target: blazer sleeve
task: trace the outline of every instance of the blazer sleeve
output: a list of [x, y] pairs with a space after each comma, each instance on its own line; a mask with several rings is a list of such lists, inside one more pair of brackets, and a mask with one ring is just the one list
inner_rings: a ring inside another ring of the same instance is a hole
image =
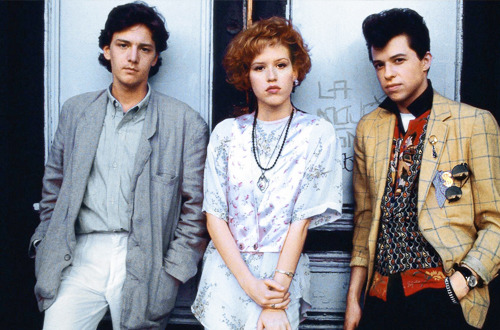
[[359, 266], [368, 267], [368, 241], [372, 217], [372, 200], [369, 189], [370, 182], [367, 171], [365, 143], [364, 143], [367, 125], [365, 120], [361, 120], [358, 125], [356, 131], [356, 135], [354, 141], [354, 157], [353, 180], [354, 202], [355, 202], [354, 221], [353, 246], [352, 255], [350, 266]]
[[59, 119], [58, 126], [52, 143], [50, 152], [45, 167], [42, 185], [42, 194], [40, 204], [40, 222], [31, 238], [28, 253], [31, 258], [35, 257], [36, 253], [36, 249], [33, 243], [41, 240], [45, 237], [59, 194], [62, 185], [64, 173], [65, 134], [69, 131], [69, 125], [68, 105], [64, 104]]
[[486, 284], [492, 280], [497, 274], [500, 266], [500, 132], [499, 127], [491, 113], [487, 111], [481, 111], [475, 117], [469, 152], [470, 154], [471, 184], [473, 193], [475, 225], [477, 229], [477, 236], [472, 248], [462, 262], [473, 268]]
[[185, 282], [196, 274], [198, 263], [204, 253], [208, 240], [208, 236], [206, 228], [206, 218], [202, 211], [203, 193], [203, 178], [208, 140], [208, 129], [206, 123], [196, 112], [195, 116], [187, 119], [186, 140], [183, 158], [183, 165], [181, 191], [182, 197], [180, 218], [173, 238], [165, 257], [166, 266], [165, 268], [168, 273], [182, 282]]

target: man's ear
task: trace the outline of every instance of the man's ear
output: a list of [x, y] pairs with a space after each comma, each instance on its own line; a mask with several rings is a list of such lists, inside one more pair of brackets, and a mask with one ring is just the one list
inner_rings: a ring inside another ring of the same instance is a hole
[[158, 52], [157, 54], [156, 52], [156, 56], [151, 65], [151, 67], [155, 66], [157, 63], [159, 56]]
[[108, 61], [111, 60], [110, 52], [110, 48], [109, 45], [107, 45], [102, 48], [103, 50], [103, 54], [106, 60], [107, 59]]
[[422, 70], [426, 72], [429, 71], [431, 64], [432, 60], [432, 56], [430, 52], [428, 50], [424, 56], [421, 61], [422, 65]]

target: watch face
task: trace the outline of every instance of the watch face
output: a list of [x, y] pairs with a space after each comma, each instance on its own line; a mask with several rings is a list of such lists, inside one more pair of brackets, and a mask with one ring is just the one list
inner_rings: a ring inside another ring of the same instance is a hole
[[468, 286], [472, 288], [476, 286], [477, 284], [477, 278], [474, 276], [469, 276], [467, 280]]

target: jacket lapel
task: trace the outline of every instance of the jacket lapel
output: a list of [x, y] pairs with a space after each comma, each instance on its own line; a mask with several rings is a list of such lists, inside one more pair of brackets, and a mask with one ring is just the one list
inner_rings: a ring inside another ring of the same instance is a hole
[[95, 156], [103, 125], [108, 99], [105, 91], [89, 104], [84, 106], [87, 108], [83, 110], [83, 114], [76, 124], [77, 125], [75, 133], [73, 153], [72, 156], [72, 178], [73, 190], [70, 207], [73, 212], [78, 212], [86, 188], [89, 175]]
[[[434, 92], [433, 106], [430, 114], [427, 128], [426, 139], [423, 152], [418, 189], [418, 215], [420, 213], [437, 170], [437, 165], [439, 164], [448, 135], [448, 126], [445, 122], [451, 115], [447, 100], [436, 92]], [[434, 136], [437, 138], [437, 142], [434, 146], [437, 156], [435, 159], [433, 156], [433, 148], [429, 141], [430, 136]]]
[[146, 164], [150, 157], [152, 150], [151, 143], [150, 139], [155, 135], [157, 128], [158, 115], [157, 106], [157, 101], [154, 89], [151, 94], [150, 100], [148, 106], [146, 110], [146, 115], [144, 124], [134, 163], [134, 168], [131, 185], [132, 187], [136, 186], [138, 177], [142, 172]]
[[[387, 177], [393, 142], [393, 134], [396, 122], [396, 116], [384, 109], [380, 114], [380, 118], [379, 123], [376, 129], [376, 149], [374, 155], [374, 166], [377, 196], [379, 196], [375, 212], [380, 212], [380, 202], [384, 193], [387, 180]], [[379, 216], [376, 217], [378, 220]]]

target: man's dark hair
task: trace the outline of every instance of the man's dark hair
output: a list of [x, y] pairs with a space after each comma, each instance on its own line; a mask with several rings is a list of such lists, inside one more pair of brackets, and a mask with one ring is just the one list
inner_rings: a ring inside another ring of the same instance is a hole
[[406, 8], [393, 8], [395, 9], [386, 10], [379, 13], [368, 16], [363, 22], [362, 27], [368, 51], [370, 61], [373, 61], [371, 50], [372, 47], [377, 48], [384, 48], [392, 38], [401, 35], [406, 35], [408, 39], [410, 48], [415, 51], [420, 61], [430, 49], [430, 41], [429, 32], [424, 20], [416, 11]]
[[[151, 31], [153, 40], [155, 44], [156, 52], [158, 54], [167, 49], [167, 42], [169, 35], [165, 27], [165, 21], [162, 15], [156, 11], [156, 7], [150, 7], [145, 3], [140, 1], [118, 6], [112, 9], [108, 16], [105, 26], [99, 37], [99, 46], [102, 50], [106, 46], [110, 45], [114, 33], [119, 32], [138, 24], [144, 25]], [[111, 65], [110, 61], [106, 59], [102, 53], [98, 57], [100, 64], [106, 67], [109, 72], [111, 72]], [[149, 77], [154, 76], [159, 70], [163, 60], [159, 57], [155, 66], [150, 69]]]

